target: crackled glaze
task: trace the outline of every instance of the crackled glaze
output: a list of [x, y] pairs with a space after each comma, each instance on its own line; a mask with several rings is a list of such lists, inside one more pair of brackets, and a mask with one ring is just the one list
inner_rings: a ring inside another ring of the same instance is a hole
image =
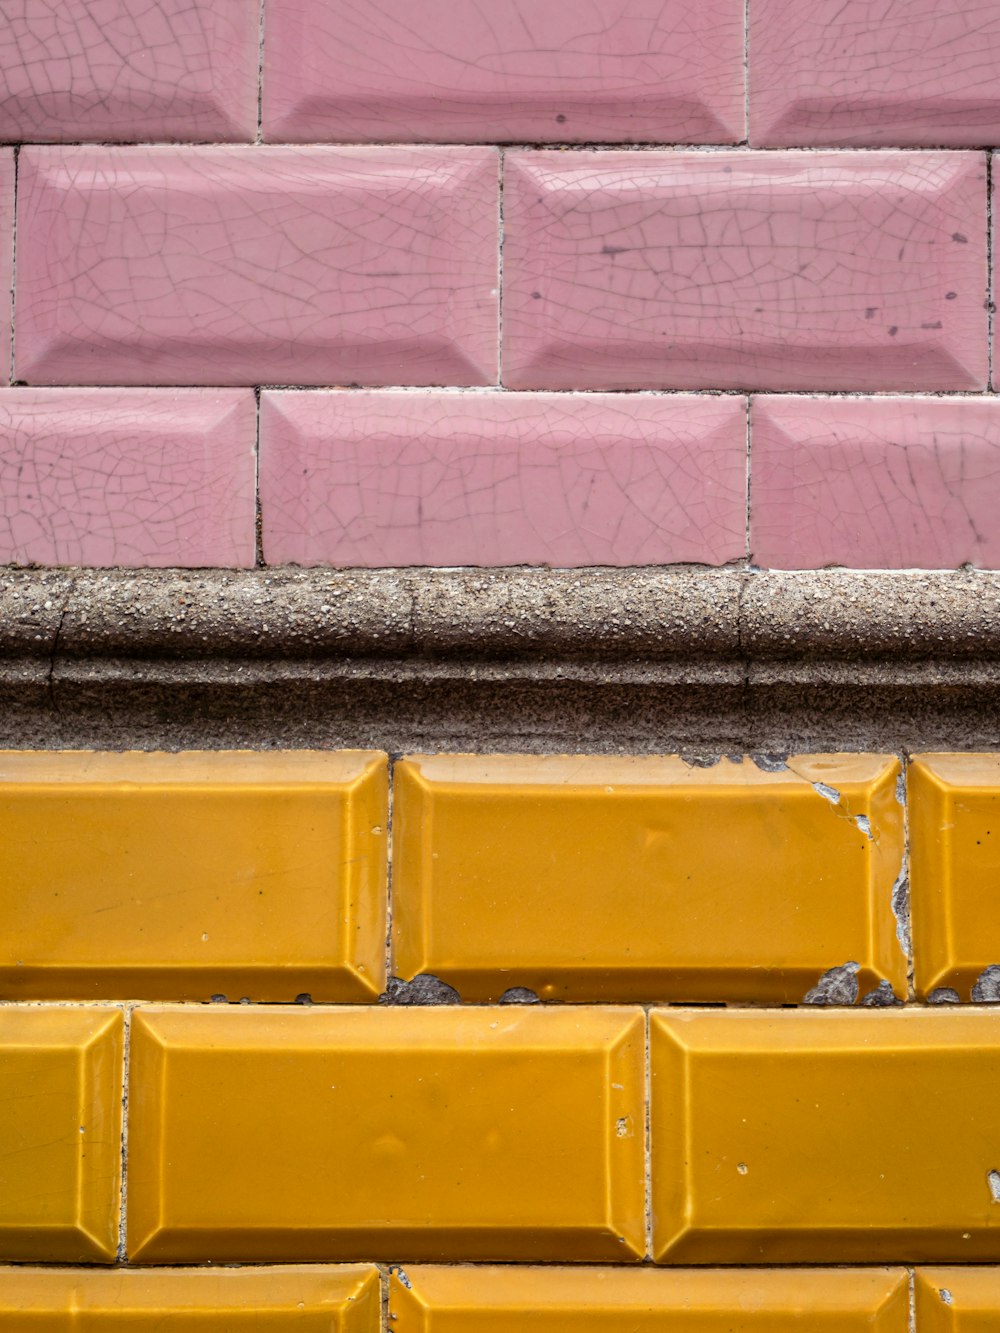
[[52, 389], [12, 388], [0, 393], [0, 562], [23, 564], [107, 566], [252, 566], [255, 561], [255, 405], [252, 393], [232, 390]]
[[18, 377], [34, 383], [164, 384], [487, 383], [495, 379], [497, 326], [497, 152], [486, 148], [31, 148], [20, 159], [16, 364]]
[[629, 565], [679, 561], [723, 563], [745, 554], [745, 399], [643, 396], [343, 392], [265, 393], [262, 403], [260, 474], [264, 556], [269, 563], [356, 565]]
[[458, 4], [446, 0], [267, 0], [263, 117], [265, 137], [270, 140], [654, 142], [733, 142], [744, 138], [743, 0], [704, 0], [695, 6], [684, 0], [552, 0], [529, 6], [514, 0]]
[[713, 153], [656, 152], [512, 153], [507, 158], [504, 202], [504, 383], [513, 388], [698, 388], [938, 390], [984, 388], [987, 370], [985, 163], [981, 154], [762, 154], [736, 151]]
[[965, 563], [1000, 568], [1000, 400], [989, 398], [825, 398], [766, 396], [754, 399], [751, 417], [752, 463], [751, 555], [758, 565], [790, 569], [837, 565], [865, 568], [955, 568]]
[[257, 126], [258, 16], [256, 5], [245, 0], [5, 0], [0, 28], [0, 139], [27, 141], [118, 140], [253, 140]]

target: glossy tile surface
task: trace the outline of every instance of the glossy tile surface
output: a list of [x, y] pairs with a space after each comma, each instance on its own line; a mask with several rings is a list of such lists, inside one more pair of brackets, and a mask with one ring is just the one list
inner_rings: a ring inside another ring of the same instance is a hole
[[497, 152], [491, 149], [110, 147], [28, 148], [20, 155], [16, 357], [18, 378], [34, 383], [165, 384], [490, 383], [496, 372], [498, 213]]
[[1000, 754], [928, 754], [915, 757], [908, 772], [911, 858], [911, 886], [916, 986], [923, 997], [939, 986], [957, 990], [962, 1000], [980, 997], [977, 986], [981, 975], [988, 986], [990, 973], [1000, 962]]
[[430, 972], [457, 988], [466, 1000], [497, 1000], [508, 987], [529, 987], [544, 999], [693, 1000], [799, 1003], [828, 969], [852, 961], [861, 996], [886, 978], [900, 996], [906, 994], [906, 961], [892, 912], [893, 887], [903, 860], [903, 811], [896, 798], [897, 760], [877, 755], [792, 758], [789, 770], [767, 773], [750, 760], [697, 769], [676, 758], [417, 756], [395, 765], [393, 880], [394, 969], [401, 977]]
[[124, 1019], [119, 1008], [0, 1008], [0, 1203], [0, 1261], [89, 1263], [113, 1261], [117, 1250], [120, 1203], [123, 1053]]
[[676, 388], [911, 391], [984, 388], [987, 374], [984, 173], [983, 154], [759, 154], [737, 151], [713, 153], [655, 152], [509, 153], [505, 167], [503, 380], [510, 388], [591, 389]]
[[389, 1292], [390, 1327], [397, 1333], [519, 1333], [526, 1329], [566, 1333], [701, 1333], [785, 1333], [792, 1330], [822, 1330], [826, 1333], [908, 1333], [908, 1279], [904, 1270], [835, 1270], [679, 1271], [609, 1268], [485, 1268], [408, 1266], [403, 1273], [392, 1273]]
[[132, 1029], [128, 1243], [130, 1259], [141, 1262], [299, 1260], [365, 1257], [370, 1259], [631, 1260], [644, 1253], [644, 1015], [627, 1009], [237, 1009], [137, 1010]]
[[5, 499], [0, 517], [0, 563], [85, 566], [215, 566], [245, 568], [255, 565], [255, 480], [256, 406], [251, 391], [78, 389], [55, 390], [12, 388], [0, 394], [0, 491]]
[[943, 1008], [870, 1011], [659, 1011], [651, 1017], [653, 1254], [661, 1263], [808, 1263], [990, 1261], [1000, 1260], [1000, 1217], [991, 1182], [1000, 1154], [1000, 1126], [994, 1108], [1000, 1045], [1000, 1012]]
[[212, 1271], [204, 1269], [86, 1271], [33, 1268], [0, 1269], [0, 1330], [29, 1330], [35, 1333], [100, 1333], [111, 1328], [141, 1333], [169, 1330], [173, 1333], [203, 1333], [207, 1330], [263, 1330], [278, 1333], [379, 1333], [379, 1278], [374, 1266], [295, 1266]]
[[656, 564], [683, 561], [719, 564], [745, 554], [746, 464], [746, 403], [740, 399], [647, 396], [408, 393], [347, 391], [327, 393], [267, 393], [263, 396], [260, 459], [264, 558], [269, 562], [355, 566], [544, 564], [555, 566]]
[[734, 142], [744, 138], [743, 12], [740, 0], [709, 0], [697, 6], [674, 0], [652, 6], [637, 0], [555, 0], [527, 8], [513, 0], [494, 0], [488, 9], [441, 0], [377, 0], [267, 0], [263, 120], [267, 140], [484, 141]]
[[384, 981], [387, 795], [386, 757], [366, 752], [22, 753], [0, 751], [0, 831], [6, 873], [0, 878], [0, 998], [134, 998], [206, 1000], [213, 996], [290, 1001], [307, 992], [317, 1000], [364, 1000], [380, 994]]
[[836, 565], [860, 568], [956, 568], [964, 564], [1000, 568], [1000, 402], [993, 398], [812, 398], [793, 396], [756, 397], [752, 406], [752, 502], [750, 536], [754, 563], [768, 568], [799, 569]]
[[975, 146], [1000, 140], [1000, 96], [993, 72], [1000, 55], [1000, 7], [992, 0], [950, 4], [927, 0], [805, 0], [755, 0], [749, 9], [750, 141], [756, 145]]
[[60, 0], [5, 0], [0, 38], [0, 139], [13, 141], [134, 140], [254, 140], [257, 123], [258, 12], [248, 0]]
[[917, 1272], [915, 1280], [915, 1317], [917, 1333], [993, 1333], [1000, 1321], [1000, 1268], [945, 1268], [923, 1268]]

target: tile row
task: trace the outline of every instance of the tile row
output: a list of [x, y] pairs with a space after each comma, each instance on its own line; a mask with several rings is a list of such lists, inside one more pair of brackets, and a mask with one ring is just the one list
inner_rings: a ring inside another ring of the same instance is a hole
[[1000, 1321], [1000, 1272], [993, 1268], [921, 1268], [914, 1275], [914, 1323], [909, 1322], [910, 1274], [902, 1268], [713, 1270], [707, 1271], [610, 1268], [408, 1266], [390, 1271], [385, 1326], [380, 1311], [381, 1271], [370, 1265], [324, 1265], [210, 1270], [56, 1270], [24, 1267], [0, 1269], [0, 1330], [30, 1327], [38, 1333], [62, 1333], [69, 1325], [86, 1333], [109, 1328], [183, 1330], [196, 1327], [325, 1333], [455, 1333], [511, 1333], [537, 1326], [559, 1333], [615, 1333], [626, 1324], [633, 1333], [682, 1333], [694, 1325], [705, 1333], [791, 1333], [795, 1330], [845, 1333], [980, 1333]]
[[6, 852], [0, 886], [0, 1000], [174, 1000], [365, 1002], [423, 976], [451, 1001], [490, 1002], [528, 991], [541, 1000], [892, 1005], [907, 995], [911, 913], [916, 994], [937, 1003], [1000, 998], [1000, 755], [924, 755], [903, 770], [894, 756], [838, 755], [730, 760], [703, 769], [676, 758], [413, 756], [396, 763], [393, 777], [391, 962], [386, 957], [390, 783], [386, 756], [370, 752], [4, 753], [0, 757], [0, 840]]
[[[492, 385], [518, 389], [650, 389], [919, 391], [982, 390], [988, 383], [987, 158], [979, 152], [538, 151], [506, 153], [484, 147], [51, 147], [21, 149], [17, 173], [17, 250], [13, 371], [16, 381], [37, 385]], [[15, 171], [12, 149], [0, 149], [0, 292], [11, 277]]]
[[0, 392], [0, 564], [115, 567], [254, 567], [259, 508], [262, 563], [350, 567], [547, 565], [553, 567], [750, 563], [763, 568], [956, 568], [965, 564], [1000, 569], [1000, 397], [832, 397], [785, 395], [585, 394], [395, 390], [263, 391], [259, 411], [252, 390], [12, 388]]
[[[912, 1008], [859, 1011], [711, 1009], [596, 1007], [137, 1007], [113, 1006], [0, 1006], [0, 1137], [0, 1261], [106, 1263], [121, 1259], [144, 1264], [365, 1261], [526, 1261], [691, 1264], [1000, 1262], [1000, 1130], [994, 1108], [1000, 1047], [1000, 1011]], [[123, 1127], [127, 1132], [127, 1180], [122, 1183]]]
[[466, 6], [458, 16], [447, 0], [384, 0], [376, 6], [341, 0], [157, 0], [10, 0], [0, 38], [0, 139], [15, 141], [134, 140], [252, 141], [258, 133], [258, 61], [262, 66], [260, 128], [266, 141], [635, 142], [735, 143], [749, 137], [754, 145], [980, 145], [1000, 142], [1000, 99], [991, 72], [1000, 54], [1000, 2], [942, 7], [930, 0], [886, 0], [876, 8], [860, 0], [750, 0], [745, 24], [744, 0], [666, 1], [652, 8], [638, 0], [554, 0], [529, 12], [515, 0], [493, 0], [488, 14]]

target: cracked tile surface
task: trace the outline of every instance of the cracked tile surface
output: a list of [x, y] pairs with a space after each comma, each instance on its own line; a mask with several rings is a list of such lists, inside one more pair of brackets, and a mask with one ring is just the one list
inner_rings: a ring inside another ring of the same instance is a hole
[[272, 140], [409, 140], [609, 142], [735, 142], [744, 138], [743, 0], [705, 0], [696, 6], [681, 0], [551, 0], [530, 7], [513, 0], [455, 5], [449, 0], [268, 0], [263, 115], [265, 137]]
[[16, 368], [18, 378], [34, 383], [247, 385], [260, 383], [483, 384], [496, 379], [498, 200], [497, 150], [482, 148], [156, 148], [55, 147], [23, 149], [20, 161]]
[[260, 475], [264, 554], [269, 563], [352, 565], [622, 565], [682, 562], [723, 563], [745, 555], [745, 399], [658, 396], [384, 393], [372, 392], [268, 393], [262, 396]]
[[257, 126], [258, 13], [252, 0], [5, 0], [0, 36], [0, 139], [19, 141], [128, 140], [253, 140]]
[[256, 411], [253, 393], [231, 390], [47, 389], [13, 388], [0, 391], [0, 562], [51, 565], [191, 567], [203, 566], [252, 567], [255, 562], [255, 467]]
[[996, 142], [1000, 134], [1000, 91], [995, 72], [1000, 53], [1000, 2], [991, 0], [951, 4], [935, 0], [793, 0], [754, 0], [749, 9], [751, 143], [770, 146], [878, 145], [975, 146]]
[[989, 568], [1000, 568], [1000, 399], [763, 397], [755, 399], [751, 408], [752, 472], [751, 551], [755, 564], [784, 569], [819, 568], [829, 564], [861, 568], [955, 568], [966, 563]]
[[736, 152], [523, 152], [507, 154], [504, 202], [504, 383], [513, 388], [656, 388], [902, 390], [982, 389], [987, 375], [985, 160], [980, 153], [760, 154]]

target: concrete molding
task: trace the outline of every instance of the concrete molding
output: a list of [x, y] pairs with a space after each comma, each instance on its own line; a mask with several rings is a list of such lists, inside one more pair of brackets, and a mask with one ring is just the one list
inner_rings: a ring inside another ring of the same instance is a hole
[[967, 570], [937, 573], [828, 571], [787, 573], [676, 568], [631, 570], [135, 571], [9, 570], [0, 584], [0, 743], [7, 745], [376, 745], [387, 748], [694, 750], [841, 748], [996, 748], [1000, 743], [1000, 573]]

